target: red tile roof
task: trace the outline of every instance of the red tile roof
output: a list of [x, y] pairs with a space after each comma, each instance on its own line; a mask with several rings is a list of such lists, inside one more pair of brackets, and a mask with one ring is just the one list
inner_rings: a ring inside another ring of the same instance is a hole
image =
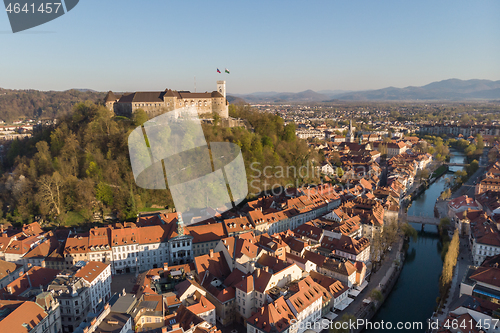
[[292, 311], [287, 304], [283, 297], [281, 297], [271, 304], [266, 304], [262, 307], [254, 314], [247, 320], [247, 323], [258, 328], [260, 330], [264, 332], [269, 332], [273, 331], [278, 333], [283, 332], [287, 330], [291, 324], [292, 320], [296, 319]]
[[224, 238], [226, 235], [224, 231], [223, 223], [214, 223], [212, 224], [208, 224], [192, 226], [186, 227], [193, 238], [193, 243], [200, 243], [214, 241]]
[[85, 266], [79, 269], [79, 270], [76, 274], [75, 272], [75, 276], [78, 277], [84, 278], [87, 282], [92, 283], [94, 279], [106, 269], [109, 265], [101, 262], [92, 261], [88, 261]]
[[60, 273], [60, 270], [45, 268], [34, 266], [20, 277], [9, 284], [3, 289], [10, 294], [15, 296], [19, 295], [32, 287], [37, 288], [41, 285], [46, 286], [51, 283], [54, 278]]
[[[29, 301], [22, 302], [16, 301], [8, 301], [0, 300], [0, 311], [10, 309], [10, 313], [0, 321], [0, 332], [21, 333], [28, 333], [44, 319], [47, 317], [47, 313], [36, 303]], [[24, 326], [23, 324], [28, 324], [29, 328]]]

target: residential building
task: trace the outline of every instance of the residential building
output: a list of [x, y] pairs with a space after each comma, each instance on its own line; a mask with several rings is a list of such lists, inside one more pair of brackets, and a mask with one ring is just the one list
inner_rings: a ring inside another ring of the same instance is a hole
[[214, 250], [221, 239], [225, 238], [224, 227], [222, 223], [212, 223], [205, 225], [194, 225], [187, 227], [188, 231], [193, 238], [192, 241], [192, 246], [193, 256], [197, 256], [207, 254], [209, 253], [209, 250]]
[[63, 332], [72, 332], [86, 318], [87, 314], [93, 310], [91, 300], [90, 288], [88, 282], [84, 279], [75, 275], [80, 270], [80, 266], [74, 266], [59, 273], [49, 285], [47, 291], [52, 292], [59, 302], [61, 306], [61, 320]]
[[0, 332], [45, 333], [59, 333], [61, 329], [61, 321], [59, 303], [54, 299], [50, 293], [43, 293], [38, 296], [35, 302], [31, 301], [14, 301], [0, 300]]
[[90, 302], [92, 309], [95, 309], [99, 303], [103, 302], [107, 302], [111, 297], [111, 272], [110, 265], [100, 262], [89, 261], [91, 262], [88, 262], [76, 272], [75, 277], [79, 277], [87, 282], [90, 293]]
[[0, 289], [2, 289], [12, 282], [24, 274], [24, 266], [10, 262], [7, 262], [3, 260], [0, 260]]

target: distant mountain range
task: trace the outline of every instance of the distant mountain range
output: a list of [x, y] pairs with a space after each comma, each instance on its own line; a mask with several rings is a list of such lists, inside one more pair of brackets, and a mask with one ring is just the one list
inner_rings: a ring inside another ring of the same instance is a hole
[[337, 100], [342, 101], [401, 101], [408, 100], [419, 101], [436, 100], [449, 101], [472, 100], [488, 100], [500, 98], [500, 81], [483, 80], [475, 79], [469, 80], [450, 79], [436, 82], [419, 87], [411, 86], [403, 88], [390, 87], [376, 90], [358, 91], [324, 90], [316, 92], [311, 90], [295, 93], [261, 92], [250, 94], [233, 94], [228, 97], [229, 102], [238, 101], [236, 102], [259, 103], [306, 102], [317, 102]]

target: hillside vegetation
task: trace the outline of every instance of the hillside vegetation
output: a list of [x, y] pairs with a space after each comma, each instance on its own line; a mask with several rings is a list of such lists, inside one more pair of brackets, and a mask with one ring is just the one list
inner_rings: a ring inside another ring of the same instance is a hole
[[[13, 171], [3, 174], [0, 180], [0, 219], [18, 223], [29, 223], [36, 215], [60, 225], [72, 225], [90, 222], [95, 212], [107, 213], [114, 212], [121, 219], [134, 218], [139, 211], [147, 209], [153, 205], [172, 208], [173, 202], [169, 191], [143, 189], [136, 186], [130, 166], [127, 143], [130, 132], [146, 120], [144, 111], [138, 111], [132, 119], [114, 116], [103, 106], [87, 102], [77, 104], [70, 113], [60, 118], [57, 125], [43, 130], [30, 139], [13, 142], [3, 169]], [[267, 174], [273, 174], [275, 170], [289, 166], [296, 168], [307, 165], [307, 160], [319, 160], [316, 152], [310, 152], [305, 141], [296, 139], [294, 125], [285, 125], [280, 117], [256, 112], [245, 106], [230, 106], [231, 114], [246, 119], [254, 128], [254, 132], [241, 128], [223, 128], [217, 125], [203, 125], [207, 142], [225, 141], [237, 143], [242, 149], [249, 183], [253, 181], [253, 187], [248, 190], [255, 193], [265, 188], [264, 180], [271, 184], [285, 185], [290, 183], [301, 184], [316, 181], [310, 172], [297, 180], [294, 174], [266, 177], [261, 171], [269, 165]], [[255, 171], [250, 169], [251, 162]]]
[[0, 89], [0, 119], [8, 123], [21, 119], [53, 119], [69, 113], [78, 102], [89, 100], [95, 102], [104, 98], [105, 94], [101, 92], [72, 90], [60, 91], [15, 90]]

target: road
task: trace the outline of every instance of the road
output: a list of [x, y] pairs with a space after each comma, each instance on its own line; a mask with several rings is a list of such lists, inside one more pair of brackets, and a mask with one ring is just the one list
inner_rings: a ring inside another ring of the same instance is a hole
[[[385, 276], [389, 269], [392, 265], [394, 261], [398, 256], [399, 251], [398, 250], [399, 246], [393, 246], [391, 251], [387, 252], [383, 261], [381, 265], [376, 272], [371, 274], [370, 279], [367, 286], [355, 299], [345, 310], [338, 313], [340, 319], [344, 313], [351, 314], [356, 316], [364, 309], [362, 308], [366, 306], [363, 302], [364, 299], [368, 297], [372, 290], [379, 286], [380, 283]], [[400, 242], [404, 241], [401, 238]]]

